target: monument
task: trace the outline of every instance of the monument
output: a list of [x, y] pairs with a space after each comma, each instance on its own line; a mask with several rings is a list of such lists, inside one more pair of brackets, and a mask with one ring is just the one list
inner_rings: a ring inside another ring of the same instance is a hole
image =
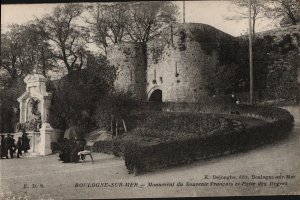
[[[49, 112], [49, 108], [51, 104], [52, 94], [46, 91], [46, 83], [47, 79], [43, 75], [39, 74], [35, 74], [33, 75], [27, 75], [24, 80], [26, 84], [26, 91], [18, 99], [20, 107], [20, 117], [19, 121], [21, 125], [21, 129], [25, 129], [28, 134], [30, 141], [30, 146], [31, 148], [29, 152], [34, 155], [40, 155], [44, 156], [52, 153], [51, 148], [51, 143], [57, 140], [60, 134], [60, 131], [53, 129], [48, 122]], [[22, 135], [22, 132], [15, 133], [16, 139]]]

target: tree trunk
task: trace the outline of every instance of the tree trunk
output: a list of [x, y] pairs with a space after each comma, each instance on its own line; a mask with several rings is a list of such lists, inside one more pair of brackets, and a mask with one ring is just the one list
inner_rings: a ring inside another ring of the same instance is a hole
[[253, 33], [252, 37], [254, 40], [255, 36], [255, 30], [256, 20], [254, 17], [253, 19], [252, 22], [253, 20], [252, 29], [252, 35]]
[[134, 166], [133, 173], [134, 171], [134, 176], [138, 176], [138, 170], [136, 166]]
[[122, 119], [123, 124], [125, 132], [127, 132], [127, 128], [124, 120]]
[[118, 122], [116, 120], [116, 138], [118, 135]]
[[111, 134], [113, 135], [114, 130], [113, 127], [113, 119], [111, 115], [111, 124], [110, 122], [111, 128]]

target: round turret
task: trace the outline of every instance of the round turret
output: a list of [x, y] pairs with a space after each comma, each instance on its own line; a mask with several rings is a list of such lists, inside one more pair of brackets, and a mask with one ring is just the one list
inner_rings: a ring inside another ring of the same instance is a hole
[[176, 24], [164, 31], [164, 35], [149, 44], [147, 53], [148, 57], [147, 84], [147, 95], [150, 100], [153, 92], [158, 89], [162, 91], [162, 101], [171, 102], [198, 102], [203, 96], [207, 96], [209, 92], [207, 89], [207, 80], [219, 64], [219, 41], [225, 37], [231, 39], [232, 37], [208, 25], [202, 24]]
[[107, 52], [107, 58], [111, 63], [117, 67], [117, 77], [114, 84], [117, 91], [121, 92], [130, 93], [137, 98], [141, 100], [146, 100], [146, 67], [145, 46], [140, 43], [119, 43], [121, 44], [116, 44], [108, 47]]

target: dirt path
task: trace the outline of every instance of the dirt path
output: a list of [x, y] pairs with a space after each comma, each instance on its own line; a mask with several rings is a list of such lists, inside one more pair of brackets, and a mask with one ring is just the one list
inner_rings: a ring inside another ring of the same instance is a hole
[[[300, 194], [299, 190], [300, 186], [300, 143], [300, 120], [299, 115], [295, 119], [295, 128], [287, 138], [274, 144], [262, 147], [246, 152], [226, 156], [204, 161], [200, 161], [187, 166], [179, 167], [157, 171], [140, 175], [136, 177], [132, 175], [128, 174], [123, 160], [104, 154], [94, 154], [95, 160], [95, 165], [87, 158], [86, 163], [70, 164], [65, 164], [60, 162], [57, 155], [53, 155], [42, 158], [30, 158], [2, 160], [0, 164], [1, 170], [0, 185], [0, 199], [5, 198], [11, 199], [14, 197], [24, 197], [28, 199], [67, 199], [106, 198], [155, 197], [161, 197], [168, 196], [172, 197], [230, 195], [247, 195]], [[252, 175], [276, 176], [283, 177], [282, 179], [252, 179]], [[224, 176], [231, 176], [237, 179], [223, 180], [213, 179], [214, 175], [219, 177]], [[162, 186], [149, 186], [149, 183], [166, 183]], [[233, 186], [225, 185], [231, 183], [235, 184], [237, 182], [246, 183], [243, 185]], [[187, 182], [192, 183], [198, 183], [198, 186], [187, 186]], [[224, 185], [210, 185], [212, 181]], [[258, 185], [259, 182], [265, 182], [266, 186]], [[182, 182], [184, 186], [176, 186], [178, 182]], [[270, 185], [272, 182], [277, 182], [283, 184]], [[243, 179], [239, 179], [239, 175], [244, 175]], [[203, 185], [205, 182], [209, 183], [208, 187]], [[256, 185], [248, 185], [253, 181]], [[296, 110], [294, 114], [295, 117], [299, 110]], [[128, 187], [133, 186], [136, 183], [138, 187]], [[249, 179], [244, 179], [247, 175]], [[118, 185], [113, 183], [123, 183]], [[171, 186], [174, 182], [175, 186]]]

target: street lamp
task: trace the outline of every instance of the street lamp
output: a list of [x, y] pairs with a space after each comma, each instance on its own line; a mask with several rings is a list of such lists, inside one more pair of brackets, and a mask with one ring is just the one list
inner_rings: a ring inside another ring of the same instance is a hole
[[183, 2], [183, 23], [185, 23], [185, 0]]
[[253, 60], [252, 56], [253, 58], [252, 51], [252, 34], [251, 17], [251, 0], [248, 0], [249, 17], [249, 56], [250, 72], [250, 105], [253, 105], [253, 65], [252, 58]]

